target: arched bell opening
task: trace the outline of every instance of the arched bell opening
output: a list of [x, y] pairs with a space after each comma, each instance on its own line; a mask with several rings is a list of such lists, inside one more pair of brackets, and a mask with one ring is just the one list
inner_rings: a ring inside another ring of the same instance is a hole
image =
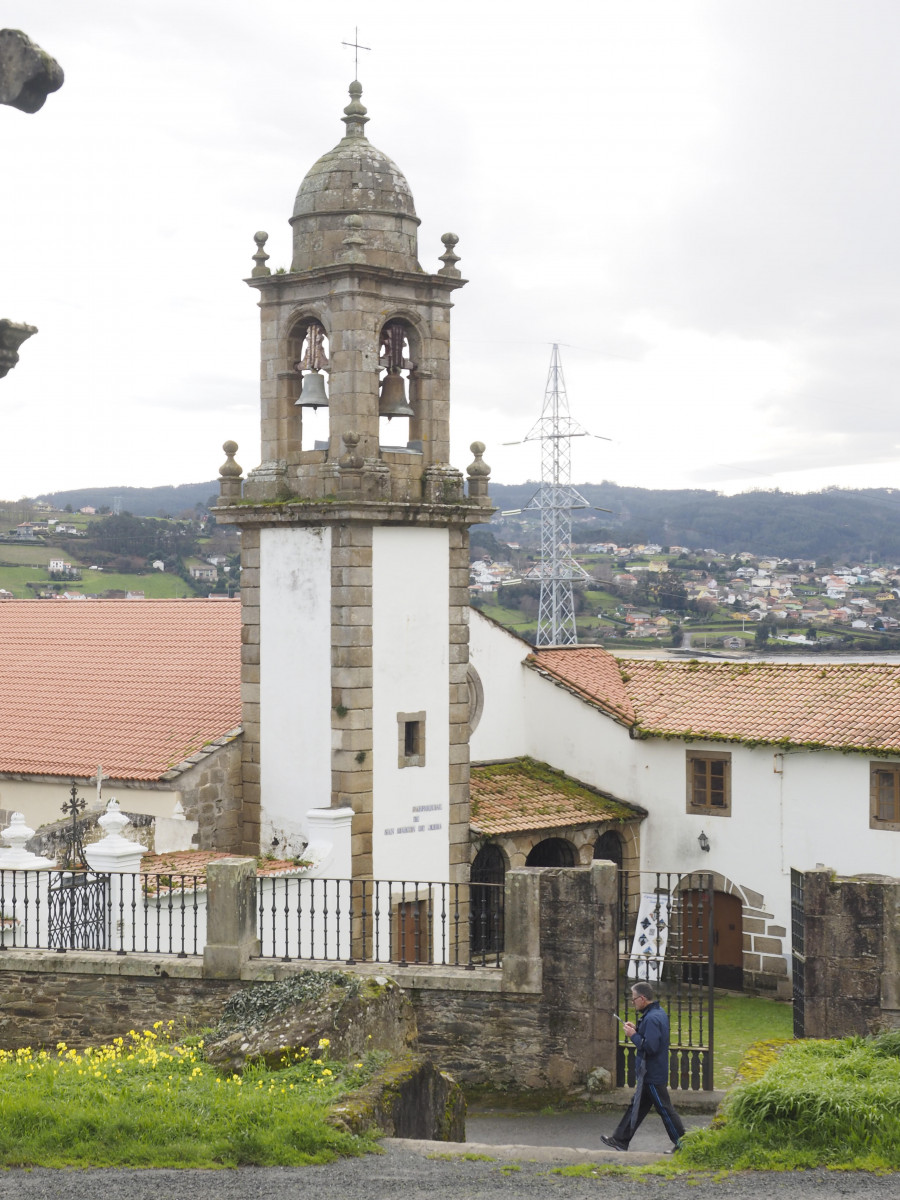
[[387, 322], [382, 329], [379, 340], [379, 365], [380, 377], [378, 411], [379, 415], [379, 442], [382, 449], [422, 449], [410, 443], [411, 432], [410, 424], [416, 415], [415, 404], [417, 397], [416, 363], [413, 359], [412, 341], [415, 337], [410, 326], [403, 319], [396, 318]]
[[314, 319], [303, 319], [294, 326], [289, 337], [289, 351], [291, 355], [293, 406], [300, 430], [300, 450], [327, 449], [329, 442], [329, 415], [328, 378], [330, 369], [329, 340], [323, 324]]

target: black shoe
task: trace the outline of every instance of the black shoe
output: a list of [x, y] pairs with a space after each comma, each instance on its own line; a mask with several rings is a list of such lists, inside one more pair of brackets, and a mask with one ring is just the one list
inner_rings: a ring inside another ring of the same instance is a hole
[[664, 1152], [667, 1155], [672, 1155], [677, 1153], [682, 1147], [682, 1141], [680, 1140]]
[[618, 1151], [627, 1151], [628, 1149], [627, 1145], [623, 1144], [614, 1137], [610, 1136], [601, 1135], [601, 1141], [609, 1147]]

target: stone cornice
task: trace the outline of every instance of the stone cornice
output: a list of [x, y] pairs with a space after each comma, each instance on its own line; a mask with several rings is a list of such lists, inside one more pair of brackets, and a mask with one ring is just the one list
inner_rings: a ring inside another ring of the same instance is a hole
[[306, 524], [334, 524], [354, 521], [372, 524], [435, 526], [466, 526], [487, 521], [496, 509], [471, 503], [435, 504], [379, 501], [306, 501], [298, 499], [287, 499], [283, 501], [260, 503], [251, 501], [216, 507], [210, 510], [220, 520], [240, 526]]
[[262, 290], [272, 286], [285, 289], [290, 285], [314, 283], [320, 281], [333, 281], [341, 277], [364, 278], [377, 283], [380, 288], [386, 279], [402, 284], [417, 286], [427, 285], [444, 290], [454, 290], [468, 284], [468, 279], [438, 274], [401, 271], [393, 268], [364, 263], [337, 263], [332, 265], [299, 272], [276, 273], [266, 276], [245, 278], [244, 282], [254, 288]]

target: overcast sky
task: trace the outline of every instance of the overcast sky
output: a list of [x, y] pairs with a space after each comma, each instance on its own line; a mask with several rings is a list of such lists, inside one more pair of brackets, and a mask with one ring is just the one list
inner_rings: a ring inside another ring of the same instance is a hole
[[551, 343], [560, 342], [572, 416], [607, 441], [583, 439], [573, 447], [573, 479], [652, 487], [781, 488], [900, 485], [898, 420], [900, 258], [897, 246], [900, 4], [891, 0], [561, 0], [551, 5], [422, 0], [400, 9], [259, 0], [4, 0], [1, 23], [24, 30], [63, 65], [67, 81], [36, 115], [0, 107], [3, 183], [0, 193], [0, 315], [40, 327], [0, 386], [1, 498], [77, 486], [181, 484], [215, 477], [226, 437], [238, 441], [245, 471], [259, 463], [257, 296], [247, 286], [256, 229], [269, 230], [270, 267], [289, 266], [292, 200], [308, 167], [340, 139], [354, 52], [341, 46], [359, 23], [360, 65], [370, 140], [398, 163], [410, 182], [419, 216], [421, 266], [436, 271], [442, 232], [455, 231], [466, 285], [453, 309], [453, 464], [465, 469], [477, 437], [500, 483], [539, 477], [538, 446], [501, 446], [527, 434], [541, 411]]

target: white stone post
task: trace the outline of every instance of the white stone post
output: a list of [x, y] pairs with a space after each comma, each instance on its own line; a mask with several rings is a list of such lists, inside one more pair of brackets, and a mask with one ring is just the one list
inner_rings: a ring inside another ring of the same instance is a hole
[[[42, 931], [46, 942], [47, 930], [38, 928], [41, 917], [46, 923], [49, 911], [48, 894], [50, 879], [48, 872], [56, 868], [56, 862], [26, 850], [26, 844], [34, 835], [34, 830], [26, 826], [24, 814], [17, 812], [12, 814], [10, 825], [0, 833], [9, 846], [0, 848], [0, 938], [5, 946], [16, 946], [26, 941], [30, 945], [40, 946]], [[19, 937], [20, 928], [25, 936]]]
[[120, 809], [118, 802], [113, 798], [108, 803], [106, 812], [97, 821], [107, 834], [101, 840], [85, 847], [85, 857], [92, 871], [110, 875], [110, 913], [108, 946], [115, 951], [133, 943], [132, 916], [133, 911], [130, 898], [125, 902], [126, 891], [134, 887], [133, 877], [140, 874], [141, 859], [146, 852], [142, 845], [123, 836], [123, 831], [131, 822]]

